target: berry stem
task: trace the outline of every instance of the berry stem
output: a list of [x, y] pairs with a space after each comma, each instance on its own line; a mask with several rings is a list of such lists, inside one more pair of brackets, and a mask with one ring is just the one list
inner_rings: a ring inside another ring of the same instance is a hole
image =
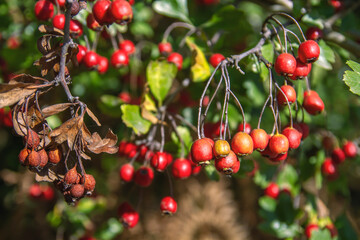
[[179, 27], [186, 28], [190, 30], [196, 29], [197, 28], [192, 25], [187, 23], [181, 22], [176, 22], [169, 25], [169, 26], [165, 31], [163, 37], [163, 42], [167, 42], [167, 40], [170, 34], [174, 29]]

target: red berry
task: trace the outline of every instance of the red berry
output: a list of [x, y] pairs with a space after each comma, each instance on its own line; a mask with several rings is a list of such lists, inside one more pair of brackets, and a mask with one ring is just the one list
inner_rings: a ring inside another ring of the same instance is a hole
[[170, 43], [168, 42], [162, 42], [158, 44], [158, 47], [160, 54], [165, 55], [167, 55], [171, 53], [172, 51], [172, 47]]
[[222, 60], [225, 60], [225, 58], [222, 54], [218, 53], [216, 53], [212, 55], [209, 60], [211, 65], [215, 68]]
[[165, 153], [167, 157], [167, 164], [170, 165], [173, 161], [173, 156], [169, 153]]
[[54, 199], [55, 194], [53, 188], [47, 185], [46, 186], [42, 186], [41, 188], [42, 192], [41, 194], [42, 198], [46, 201], [50, 201]]
[[298, 56], [300, 60], [304, 63], [310, 63], [314, 62], [319, 58], [320, 52], [320, 48], [318, 44], [314, 41], [312, 40], [308, 40], [302, 43], [301, 43], [298, 49]]
[[168, 56], [167, 61], [175, 64], [176, 65], [178, 70], [181, 70], [182, 68], [183, 59], [182, 55], [178, 54], [180, 53], [174, 52], [172, 53]]
[[112, 54], [111, 59], [111, 64], [116, 68], [122, 67], [123, 66], [127, 66], [129, 63], [129, 58], [127, 54], [124, 50], [119, 49]]
[[308, 113], [312, 115], [316, 115], [320, 113], [324, 110], [325, 107], [323, 102], [321, 98], [317, 95], [319, 94], [310, 93], [304, 97], [303, 106]]
[[346, 157], [350, 158], [354, 158], [357, 154], [357, 147], [353, 142], [349, 141], [347, 141], [344, 145], [342, 149], [343, 149], [344, 152]]
[[289, 144], [289, 148], [294, 149], [298, 148], [300, 146], [302, 135], [297, 129], [289, 127], [286, 127], [282, 132], [283, 135], [287, 137]]
[[131, 21], [133, 17], [133, 12], [131, 6], [127, 1], [121, 0], [114, 0], [111, 4], [110, 9], [112, 16], [116, 23], [123, 25]]
[[118, 211], [117, 212], [119, 217], [121, 218], [121, 217], [124, 213], [134, 211], [133, 207], [127, 202], [123, 202], [118, 208]]
[[93, 5], [92, 12], [97, 22], [101, 25], [105, 25], [113, 23], [114, 20], [110, 11], [111, 0], [99, 0]]
[[130, 55], [134, 53], [135, 53], [135, 46], [133, 42], [129, 40], [123, 40], [123, 41], [119, 43], [119, 49], [121, 49], [125, 51], [128, 55]]
[[326, 225], [325, 228], [327, 228], [330, 232], [332, 238], [333, 238], [338, 235], [338, 232], [334, 224], [332, 223], [330, 223]]
[[302, 139], [304, 140], [309, 134], [309, 127], [306, 123], [302, 122], [301, 123], [295, 124], [294, 125], [295, 129], [297, 125], [298, 125], [301, 130], [300, 130], [297, 128], [300, 133], [301, 131], [302, 135]]
[[277, 58], [274, 65], [275, 69], [275, 70], [279, 75], [288, 76], [292, 76], [295, 71], [296, 67], [296, 60], [293, 55], [286, 53], [281, 53]]
[[95, 31], [99, 31], [101, 30], [101, 26], [96, 20], [93, 14], [91, 12], [87, 17], [86, 19], [87, 25], [88, 28], [93, 30]]
[[175, 160], [172, 166], [172, 173], [175, 178], [182, 179], [189, 178], [187, 177], [191, 176], [192, 168], [190, 161], [186, 159], [185, 159], [180, 158]]
[[143, 187], [147, 187], [151, 185], [152, 182], [154, 177], [154, 173], [152, 169], [153, 168], [142, 166], [135, 172], [134, 176], [134, 180], [136, 184]]
[[312, 234], [312, 231], [320, 229], [319, 228], [317, 224], [308, 224], [305, 229], [305, 234], [308, 239], [310, 239]]
[[[122, 92], [118, 94], [118, 96], [123, 103], [130, 103], [131, 101], [131, 97], [129, 93], [127, 92]], [[147, 146], [146, 148], [145, 146], [146, 150], [143, 154], [140, 155], [143, 157], [145, 157], [145, 155], [148, 149], [147, 150]]]
[[94, 177], [92, 176], [94, 175], [89, 174], [85, 174], [81, 182], [85, 185], [84, 186], [85, 191], [89, 191], [90, 192], [94, 191], [96, 183], [96, 181]]
[[311, 27], [307, 29], [306, 34], [305, 34], [307, 39], [311, 40], [315, 40], [314, 41], [319, 39], [323, 37], [323, 33], [322, 30], [316, 27]]
[[280, 162], [286, 160], [287, 156], [288, 156], [288, 152], [285, 153], [276, 155], [277, 156], [273, 156], [269, 157], [269, 160], [273, 162]]
[[[280, 88], [282, 91], [279, 90], [277, 94], [277, 100], [280, 105], [287, 105], [287, 101], [288, 99], [289, 104], [291, 104], [295, 102], [296, 100], [296, 93], [293, 87], [289, 85], [284, 85]], [[287, 100], [286, 99], [287, 97]]]
[[212, 151], [213, 146], [207, 137], [202, 139], [199, 139], [195, 141], [192, 145], [191, 150], [191, 157], [192, 161], [196, 164], [204, 165], [209, 164], [209, 161], [213, 159], [213, 149]]
[[160, 205], [160, 209], [163, 214], [171, 215], [175, 213], [177, 210], [177, 203], [172, 197], [168, 196], [162, 199]]
[[78, 51], [76, 58], [77, 56], [77, 60], [79, 64], [81, 63], [83, 59], [87, 52], [87, 48], [85, 46], [79, 45], [78, 44], [79, 53]]
[[270, 197], [271, 198], [276, 199], [278, 196], [280, 192], [280, 190], [277, 184], [272, 182], [265, 188], [265, 190], [264, 191], [266, 196]]
[[74, 38], [76, 38], [80, 37], [83, 33], [83, 28], [81, 23], [77, 20], [70, 20], [70, 32]]
[[121, 180], [127, 182], [131, 182], [133, 180], [134, 174], [135, 171], [133, 166], [130, 164], [124, 164], [120, 169], [119, 173], [120, 177]]
[[277, 155], [278, 154], [283, 154], [287, 152], [289, 148], [289, 142], [287, 138], [287, 137], [282, 134], [276, 134], [272, 136], [269, 141], [269, 150], [273, 153]]
[[168, 157], [166, 153], [162, 152], [156, 152], [151, 159], [150, 163], [152, 167], [156, 170], [161, 172], [165, 170], [168, 165]]
[[191, 174], [195, 176], [195, 175], [199, 174], [199, 173], [201, 170], [201, 166], [192, 166], [192, 173]]
[[39, 184], [32, 184], [29, 190], [29, 193], [30, 197], [35, 198], [35, 199], [40, 198], [42, 194], [42, 190]]
[[344, 151], [340, 148], [336, 148], [332, 151], [331, 156], [331, 157], [333, 161], [335, 164], [339, 164], [345, 161], [346, 156], [345, 155]]
[[245, 123], [245, 132], [244, 129], [244, 125], [242, 121], [241, 125], [240, 123], [237, 130], [239, 132], [244, 132], [248, 134], [250, 134], [252, 129], [250, 124], [249, 123]]
[[99, 61], [99, 58], [98, 54], [92, 51], [87, 51], [85, 55], [82, 60], [86, 67], [90, 69], [93, 68], [98, 65]]
[[244, 132], [237, 132], [233, 137], [231, 143], [231, 147], [234, 153], [240, 156], [243, 156], [248, 155], [252, 153], [254, 148], [253, 147], [253, 143], [252, 139], [249, 134], [248, 134]]
[[227, 175], [231, 175], [234, 171], [233, 170], [234, 167], [236, 171], [237, 166], [237, 162], [239, 162], [239, 161], [236, 155], [233, 151], [229, 151], [231, 152], [225, 157], [223, 157], [216, 159], [215, 160], [215, 166], [218, 171], [223, 173]]
[[130, 5], [134, 5], [135, 4], [135, 0], [128, 0], [128, 1]]
[[125, 228], [132, 228], [136, 226], [139, 220], [139, 215], [135, 210], [131, 210], [133, 211], [123, 213], [121, 217], [121, 221], [123, 224]]
[[338, 12], [343, 9], [344, 5], [344, 4], [343, 0], [330, 0], [330, 5], [332, 5], [335, 9], [336, 12]]
[[53, 26], [56, 28], [60, 29], [64, 29], [65, 23], [65, 15], [63, 14], [59, 14], [55, 15], [52, 21]]
[[107, 58], [99, 55], [98, 58], [98, 69], [97, 69], [100, 74], [103, 74], [108, 70], [109, 62]]
[[125, 148], [124, 146], [123, 152], [124, 156], [126, 156], [130, 158], [131, 158], [131, 157], [135, 151], [136, 154], [137, 150], [137, 146], [133, 143], [126, 143]]
[[50, 1], [54, 4], [56, 4], [56, 1], [59, 5], [59, 7], [64, 7], [66, 2], [66, 0], [52, 0]]
[[46, 21], [53, 17], [54, 11], [54, 6], [50, 1], [44, 0], [40, 0], [36, 2], [34, 10], [35, 11], [35, 15], [38, 20]]
[[261, 129], [255, 129], [251, 131], [250, 135], [253, 141], [253, 147], [255, 150], [262, 151], [267, 147], [269, 140], [269, 136], [266, 132], [265, 130]]
[[290, 76], [290, 79], [294, 80], [301, 79], [305, 78], [310, 73], [311, 69], [311, 63], [305, 63], [301, 62], [299, 58], [296, 58], [296, 68], [292, 76]]
[[326, 176], [331, 177], [336, 176], [337, 172], [336, 166], [333, 162], [331, 158], [326, 158], [322, 165], [322, 173]]

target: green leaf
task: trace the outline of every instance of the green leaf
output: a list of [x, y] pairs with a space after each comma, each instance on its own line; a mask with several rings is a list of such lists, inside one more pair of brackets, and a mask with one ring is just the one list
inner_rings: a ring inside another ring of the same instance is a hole
[[274, 212], [276, 208], [277, 203], [276, 200], [267, 196], [262, 196], [264, 197], [259, 198], [259, 203], [260, 207], [267, 211]]
[[265, 44], [264, 44], [261, 49], [261, 52], [264, 58], [268, 61], [272, 63], [274, 60], [274, 53], [273, 44], [269, 43]]
[[138, 21], [140, 22], [135, 22], [130, 25], [130, 30], [133, 35], [140, 36], [144, 36], [149, 38], [153, 37], [154, 33], [152, 26], [148, 23]]
[[193, 140], [191, 136], [191, 134], [188, 128], [182, 126], [178, 126], [176, 129], [183, 141], [185, 146], [184, 145], [185, 149], [182, 149], [182, 145], [179, 139], [175, 133], [176, 132], [172, 132], [171, 135], [172, 140], [178, 147], [178, 153], [180, 157], [181, 152], [184, 151], [184, 155], [187, 156], [191, 147]]
[[[255, 81], [250, 80], [244, 82], [244, 86], [246, 89], [247, 96], [249, 97], [252, 102], [253, 106], [256, 107], [262, 106], [264, 104], [265, 98], [262, 90], [259, 89], [255, 82]], [[262, 67], [264, 67], [263, 64]], [[268, 71], [267, 68], [266, 71]]]
[[298, 176], [297, 172], [296, 171], [293, 166], [292, 166], [288, 164], [286, 165], [285, 165], [281, 172], [279, 174], [277, 180], [277, 182], [280, 188], [289, 188], [289, 189], [294, 196], [297, 195], [299, 188], [299, 186], [297, 186]]
[[320, 50], [320, 54], [319, 59], [314, 63], [318, 66], [325, 69], [330, 70], [332, 69], [332, 67], [331, 63], [334, 63], [335, 61], [335, 55], [333, 50], [322, 40], [320, 40], [319, 43]]
[[158, 100], [160, 107], [162, 104], [162, 102], [165, 98], [172, 85], [173, 80], [175, 77], [177, 72], [177, 68], [175, 64], [169, 63], [166, 61], [151, 61], [147, 67], [146, 71], [147, 81], [149, 84], [150, 89], [155, 98]]
[[318, 15], [320, 14], [314, 13], [316, 14], [310, 13], [312, 14], [307, 14], [303, 16], [301, 20], [303, 20], [301, 21], [307, 24], [312, 25], [313, 25], [321, 29], [325, 28], [324, 27], [323, 25], [323, 21], [322, 21], [320, 16]]
[[351, 223], [345, 214], [338, 217], [335, 222], [335, 225], [338, 231], [339, 237], [339, 239], [358, 239], [357, 233], [356, 232], [353, 227]]
[[209, 179], [213, 180], [214, 181], [219, 181], [220, 177], [219, 174], [214, 165], [210, 164], [204, 167], [205, 172]]
[[186, 38], [186, 42], [188, 46], [192, 52], [191, 71], [192, 80], [195, 82], [202, 82], [207, 80], [211, 74], [209, 65], [202, 50], [193, 42], [189, 39], [191, 38]]
[[178, 19], [186, 22], [191, 23], [189, 16], [187, 4], [187, 0], [158, 0], [154, 2], [153, 3], [153, 9], [159, 14]]
[[350, 91], [355, 94], [360, 95], [360, 64], [351, 60], [349, 60], [345, 63], [354, 71], [346, 70], [343, 76], [343, 81], [344, 81], [346, 85], [350, 87]]
[[95, 233], [95, 235], [96, 239], [109, 240], [113, 239], [123, 231], [123, 227], [121, 223], [116, 219], [114, 218], [110, 218], [100, 229], [99, 231]]
[[141, 114], [140, 113], [140, 106], [136, 105], [124, 104], [121, 107], [122, 115], [122, 119], [126, 126], [133, 129], [136, 134], [145, 134], [148, 132], [151, 125], [151, 122], [142, 118]]
[[315, 230], [311, 232], [311, 236], [310, 240], [332, 240], [330, 232], [326, 229], [322, 230]]

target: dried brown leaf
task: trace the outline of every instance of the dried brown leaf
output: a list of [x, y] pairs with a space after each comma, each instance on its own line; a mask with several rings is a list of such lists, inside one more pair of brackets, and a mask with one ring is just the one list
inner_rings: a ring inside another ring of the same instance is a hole
[[72, 103], [60, 103], [62, 104], [57, 104], [46, 107], [42, 109], [42, 112], [45, 118], [46, 118], [53, 115], [57, 114], [64, 111], [69, 108], [69, 107], [73, 105]]
[[10, 80], [9, 85], [10, 83], [10, 85], [18, 83], [28, 83], [39, 84], [48, 83], [49, 81], [43, 78], [34, 76], [27, 74], [20, 74], [15, 76]]
[[[4, 91], [5, 92], [0, 91], [0, 108], [7, 107], [5, 106], [10, 106], [17, 103], [18, 102], [22, 99], [32, 94], [37, 90], [35, 89], [24, 88], [23, 84], [16, 84], [15, 87], [10, 90]], [[1, 85], [0, 88], [2, 90], [4, 89]]]
[[91, 117], [94, 122], [99, 126], [101, 126], [101, 124], [98, 119], [94, 114], [89, 108], [86, 108], [86, 111], [89, 116], [90, 117]]
[[56, 143], [61, 144], [66, 141], [67, 141], [68, 147], [73, 150], [74, 142], [80, 130], [83, 128], [84, 123], [83, 122], [83, 116], [79, 116], [70, 119], [62, 124], [62, 125], [55, 129], [50, 133], [50, 136]]
[[37, 47], [40, 52], [44, 55], [48, 53], [52, 50], [51, 41], [51, 40], [53, 36], [51, 35], [45, 35], [41, 37], [37, 40]]
[[63, 179], [66, 172], [65, 163], [66, 162], [62, 161], [57, 164], [49, 168], [47, 167], [43, 168], [41, 171], [36, 174], [35, 179], [38, 182], [44, 182], [42, 181], [49, 182], [53, 182], [59, 179]]
[[118, 151], [117, 142], [118, 139], [116, 135], [109, 129], [107, 134], [103, 140], [96, 131], [94, 134], [93, 132], [91, 142], [87, 145], [87, 149], [92, 152], [96, 154], [98, 154], [104, 152], [111, 154], [113, 154], [117, 152]]
[[64, 32], [61, 30], [52, 26], [46, 25], [40, 25], [38, 28], [39, 31], [43, 33], [51, 34], [57, 36], [64, 36]]

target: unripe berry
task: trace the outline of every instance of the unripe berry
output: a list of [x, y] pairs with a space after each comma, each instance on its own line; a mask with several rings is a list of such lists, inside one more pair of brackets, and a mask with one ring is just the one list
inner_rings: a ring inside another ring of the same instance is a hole
[[120, 179], [126, 182], [131, 182], [133, 180], [134, 174], [135, 171], [133, 166], [130, 164], [125, 164], [120, 168], [119, 175], [120, 175]]
[[191, 150], [191, 157], [192, 161], [196, 164], [204, 165], [209, 164], [209, 161], [213, 159], [213, 149], [212, 151], [213, 146], [207, 137], [202, 139], [199, 139], [195, 141], [192, 145]]
[[225, 157], [222, 157], [215, 160], [215, 166], [218, 171], [223, 173], [227, 175], [231, 175], [234, 171], [234, 167], [235, 169], [235, 170], [239, 167], [237, 164], [238, 161], [240, 163], [236, 155], [233, 151], [229, 151], [231, 152]]
[[156, 152], [152, 158], [151, 159], [150, 163], [152, 167], [156, 170], [161, 172], [165, 170], [168, 165], [168, 161], [167, 154], [163, 152]]
[[133, 42], [129, 40], [123, 40], [123, 41], [119, 43], [119, 49], [121, 49], [125, 51], [128, 55], [130, 55], [134, 53], [135, 53], [135, 46]]
[[211, 65], [215, 68], [221, 61], [225, 59], [225, 58], [222, 54], [218, 53], [216, 53], [212, 55], [209, 60]]
[[249, 134], [248, 134], [244, 132], [237, 132], [233, 137], [231, 143], [231, 148], [236, 155], [242, 156], [251, 154], [253, 151], [253, 143], [252, 139]]
[[72, 186], [70, 190], [70, 195], [74, 198], [81, 198], [84, 194], [85, 190], [83, 185], [79, 184], [76, 184], [72, 185]]
[[349, 141], [347, 141], [344, 145], [342, 149], [343, 149], [344, 152], [346, 157], [350, 158], [354, 158], [357, 154], [357, 147], [353, 142]]
[[61, 150], [60, 152], [59, 148], [54, 148], [56, 149], [52, 149], [48, 151], [48, 154], [49, 162], [53, 164], [56, 164], [60, 162], [62, 157]]
[[265, 188], [265, 190], [264, 191], [266, 196], [267, 196], [271, 198], [275, 199], [279, 196], [280, 190], [277, 184], [272, 182]]
[[287, 152], [289, 148], [289, 142], [287, 138], [287, 137], [282, 134], [276, 134], [272, 136], [269, 141], [269, 150], [273, 153], [277, 155], [278, 154], [283, 154]]
[[163, 214], [170, 215], [174, 214], [177, 210], [177, 204], [175, 200], [171, 197], [169, 196], [162, 198], [160, 205], [160, 209]]
[[81, 181], [84, 186], [85, 191], [89, 191], [92, 192], [95, 188], [96, 182], [94, 177], [92, 176], [94, 175], [89, 174], [85, 174]]
[[281, 53], [277, 58], [274, 65], [275, 69], [275, 70], [279, 75], [286, 76], [292, 76], [296, 68], [296, 60], [293, 55], [286, 53]]
[[332, 151], [331, 156], [332, 159], [335, 164], [339, 164], [345, 161], [346, 156], [345, 155], [345, 154], [341, 148], [336, 148]]
[[30, 129], [29, 128], [28, 133], [25, 137], [25, 140], [28, 148], [32, 148], [33, 149], [38, 147], [40, 143], [40, 139], [37, 133], [34, 131]]
[[172, 166], [172, 173], [175, 178], [181, 179], [185, 179], [191, 176], [192, 168], [190, 161], [186, 159], [182, 159], [180, 158], [175, 160]]
[[300, 146], [302, 135], [297, 129], [289, 127], [286, 127], [282, 132], [282, 133], [288, 140], [289, 144], [289, 148], [294, 149], [298, 148]]
[[277, 94], [277, 100], [280, 105], [287, 105], [287, 104], [286, 97], [290, 105], [296, 101], [296, 94], [295, 90], [292, 86], [288, 85], [284, 85], [280, 88], [282, 91], [279, 90]]
[[217, 158], [222, 157], [226, 157], [230, 152], [230, 144], [225, 140], [218, 140], [214, 142], [213, 153], [216, 159]]
[[28, 165], [32, 167], [38, 167], [40, 165], [41, 159], [39, 153], [34, 150], [32, 150], [29, 154], [27, 160], [28, 158]]
[[269, 136], [266, 132], [265, 130], [261, 129], [255, 129], [251, 131], [250, 135], [253, 141], [253, 148], [256, 150], [261, 151], [265, 150], [268, 145], [269, 140]]
[[182, 69], [183, 59], [182, 55], [178, 54], [180, 53], [174, 52], [172, 53], [168, 56], [167, 61], [175, 64], [176, 65], [178, 70], [180, 71]]
[[132, 20], [133, 16], [133, 12], [131, 6], [127, 1], [121, 0], [115, 0], [111, 3], [110, 10], [110, 11], [115, 22], [122, 25], [126, 24]]
[[143, 187], [147, 187], [151, 185], [152, 182], [154, 177], [154, 173], [152, 169], [153, 168], [142, 166], [135, 172], [134, 176], [134, 180], [136, 184]]
[[38, 20], [46, 21], [53, 17], [54, 12], [54, 8], [53, 4], [49, 1], [45, 0], [40, 0], [36, 2], [34, 10], [35, 10], [35, 15]]
[[298, 56], [300, 60], [304, 63], [310, 63], [314, 62], [319, 58], [320, 52], [320, 48], [318, 44], [314, 41], [312, 40], [308, 40], [302, 43], [301, 43], [298, 49]]
[[48, 155], [44, 149], [42, 149], [38, 152], [40, 157], [40, 162], [39, 167], [43, 168], [44, 167], [47, 165], [48, 161]]
[[27, 160], [29, 153], [32, 151], [26, 148], [25, 148], [21, 150], [18, 157], [19, 157], [19, 161], [22, 165], [26, 166], [24, 165], [28, 165], [28, 158]]
[[158, 44], [158, 47], [160, 54], [165, 55], [167, 55], [171, 53], [172, 51], [172, 47], [170, 43], [168, 42], [162, 42]]
[[111, 64], [116, 68], [122, 67], [123, 66], [127, 66], [129, 63], [129, 58], [127, 54], [124, 50], [120, 49], [119, 49], [112, 54], [111, 59]]

